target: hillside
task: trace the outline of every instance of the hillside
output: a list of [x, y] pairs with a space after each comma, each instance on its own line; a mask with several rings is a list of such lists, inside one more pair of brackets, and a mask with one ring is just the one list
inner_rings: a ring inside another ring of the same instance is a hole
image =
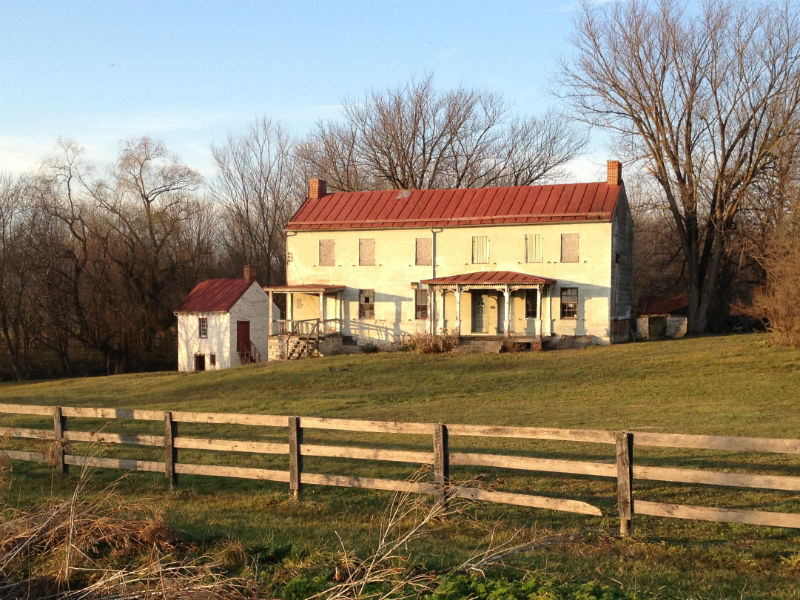
[[[622, 429], [774, 437], [800, 437], [800, 351], [771, 346], [768, 335], [756, 334], [591, 348], [587, 350], [493, 355], [422, 356], [405, 353], [381, 353], [249, 366], [220, 372], [135, 374], [110, 377], [0, 384], [0, 402], [306, 415], [414, 421]], [[616, 539], [616, 520], [480, 503], [437, 523], [404, 551], [415, 569], [441, 571], [459, 564], [487, 539], [527, 541], [569, 533], [568, 540], [514, 553], [494, 575], [518, 578], [525, 572], [555, 586], [554, 598], [566, 598], [586, 582], [595, 581], [626, 598], [797, 598], [796, 581], [800, 573], [799, 530], [636, 517], [633, 539]], [[299, 599], [326, 586], [345, 556], [367, 556], [373, 547], [390, 493], [308, 486], [300, 503], [290, 500], [286, 484], [181, 475], [179, 491], [167, 491], [162, 473], [135, 473], [117, 484], [123, 502], [139, 502], [163, 510], [169, 527], [204, 553], [232, 562], [229, 572], [253, 577], [253, 568], [270, 594]], [[592, 500], [613, 516], [614, 482], [544, 473], [523, 476], [507, 469], [460, 467], [453, 478], [479, 477], [485, 485], [558, 497]], [[637, 492], [661, 501], [799, 512], [798, 494], [639, 481]], [[656, 463], [800, 476], [800, 456], [767, 457], [737, 453], [652, 450], [641, 455]], [[62, 481], [45, 465], [16, 463], [5, 497], [6, 505], [23, 507], [38, 503], [44, 496], [68, 497], [77, 477]], [[609, 460], [607, 448], [551, 443], [531, 444], [524, 440], [503, 445], [503, 452], [533, 452], [543, 457]], [[311, 471], [401, 477], [411, 475], [416, 467], [352, 461], [332, 467], [333, 459], [314, 459]], [[258, 428], [198, 425], [196, 431], [219, 436], [269, 440]], [[234, 464], [286, 469], [285, 458], [236, 456]], [[91, 476], [90, 495], [117, 478], [119, 473], [100, 469]], [[163, 460], [163, 450], [140, 449], [142, 459]], [[130, 424], [115, 421], [110, 430], [132, 431]], [[365, 443], [385, 442], [372, 434], [358, 438]], [[403, 447], [428, 448], [429, 438]], [[468, 447], [488, 447], [490, 441], [472, 440]], [[164, 432], [161, 423], [152, 423], [152, 433]], [[191, 460], [212, 461], [195, 452]]]

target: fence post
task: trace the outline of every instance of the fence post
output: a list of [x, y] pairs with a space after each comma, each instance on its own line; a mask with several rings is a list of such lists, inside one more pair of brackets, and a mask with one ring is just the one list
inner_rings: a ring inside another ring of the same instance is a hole
[[173, 420], [171, 411], [164, 412], [165, 430], [164, 437], [165, 459], [165, 474], [168, 480], [170, 489], [177, 489], [178, 481], [178, 477], [174, 467], [178, 461], [177, 450], [174, 445], [174, 441], [178, 434], [178, 428], [177, 423]]
[[632, 528], [632, 517], [634, 510], [632, 485], [633, 481], [633, 452], [634, 434], [626, 432], [616, 432], [616, 457], [618, 480], [618, 504], [620, 523], [620, 536], [627, 536], [631, 534]]
[[295, 499], [299, 500], [301, 491], [302, 457], [300, 451], [300, 447], [302, 443], [302, 429], [300, 426], [300, 418], [295, 416], [288, 417], [289, 439], [289, 463], [290, 485], [290, 492]]
[[67, 428], [67, 418], [63, 416], [62, 407], [56, 405], [53, 409], [54, 433], [54, 440], [55, 467], [61, 471], [63, 475], [69, 475], [69, 465], [65, 463], [65, 459], [66, 449], [64, 437], [64, 432]]
[[433, 439], [434, 459], [434, 480], [436, 487], [436, 496], [438, 501], [446, 508], [449, 483], [449, 444], [447, 426], [440, 423], [434, 425]]

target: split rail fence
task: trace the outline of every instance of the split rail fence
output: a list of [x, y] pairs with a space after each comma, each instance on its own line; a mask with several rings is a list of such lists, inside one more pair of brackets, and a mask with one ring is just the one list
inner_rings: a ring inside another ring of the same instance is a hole
[[[171, 487], [177, 486], [179, 474], [264, 480], [287, 483], [292, 494], [299, 498], [303, 485], [322, 485], [431, 494], [443, 501], [453, 497], [598, 516], [602, 516], [601, 509], [585, 501], [497, 491], [454, 485], [450, 478], [450, 466], [456, 465], [613, 478], [617, 481], [616, 508], [622, 535], [629, 535], [634, 514], [673, 518], [800, 528], [800, 513], [759, 511], [664, 503], [633, 498], [634, 482], [640, 480], [800, 492], [800, 476], [734, 473], [710, 470], [634, 465], [634, 446], [800, 455], [800, 440], [615, 431], [429, 423], [416, 423], [251, 414], [185, 412], [127, 409], [0, 404], [0, 414], [53, 417], [53, 429], [0, 427], [0, 437], [54, 441], [55, 454], [7, 449], [3, 451], [10, 459], [51, 463], [67, 474], [71, 464], [137, 471], [164, 472]], [[614, 462], [597, 462], [469, 452], [450, 452], [449, 439], [455, 436], [557, 441], [607, 445], [615, 449]], [[164, 447], [164, 461], [96, 457], [68, 453], [68, 442], [97, 442], [95, 432], [68, 429], [68, 419], [121, 419], [164, 422], [164, 435], [102, 433], [103, 443]], [[305, 456], [407, 463], [433, 466], [433, 483], [308, 472], [302, 468]], [[378, 434], [431, 436], [431, 452], [303, 443], [303, 430], [330, 430]], [[191, 423], [286, 428], [288, 441], [281, 443], [179, 436], [178, 423]], [[180, 449], [250, 453], [262, 455], [289, 455], [289, 470], [182, 463], [177, 458]]]

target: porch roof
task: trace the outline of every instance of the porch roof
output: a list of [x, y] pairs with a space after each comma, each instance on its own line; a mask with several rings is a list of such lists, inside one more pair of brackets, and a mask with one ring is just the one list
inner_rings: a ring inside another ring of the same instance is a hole
[[503, 284], [510, 284], [514, 285], [527, 284], [533, 285], [552, 284], [556, 280], [523, 273], [508, 271], [480, 271], [477, 272], [440, 277], [420, 281], [428, 285], [452, 285], [456, 284], [473, 285], [477, 285], [486, 284], [490, 285]]
[[303, 293], [330, 293], [342, 291], [345, 286], [339, 285], [333, 285], [325, 283], [311, 283], [309, 284], [288, 285], [280, 286], [265, 286], [263, 289], [268, 292]]

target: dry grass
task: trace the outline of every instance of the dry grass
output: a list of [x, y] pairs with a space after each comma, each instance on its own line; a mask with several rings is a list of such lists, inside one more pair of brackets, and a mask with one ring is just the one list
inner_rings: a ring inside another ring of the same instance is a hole
[[118, 481], [95, 494], [84, 494], [91, 469], [84, 466], [73, 494], [65, 500], [49, 500], [34, 509], [23, 511], [4, 506], [0, 512], [0, 598], [48, 598], [69, 600], [98, 599], [214, 599], [252, 597], [251, 586], [240, 580], [226, 578], [220, 564], [205, 557], [190, 557], [191, 548], [184, 545], [167, 529], [162, 512], [144, 505], [127, 503], [116, 491]]
[[449, 353], [458, 345], [458, 335], [444, 331], [437, 335], [428, 333], [417, 333], [409, 336], [404, 345], [408, 350], [418, 354]]

